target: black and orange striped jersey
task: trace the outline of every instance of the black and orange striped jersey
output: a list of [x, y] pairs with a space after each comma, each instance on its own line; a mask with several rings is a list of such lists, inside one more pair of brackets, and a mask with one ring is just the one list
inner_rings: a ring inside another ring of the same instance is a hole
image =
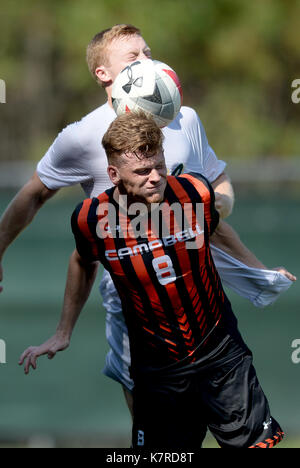
[[[132, 366], [150, 366], [154, 368], [162, 368], [182, 361], [192, 363], [196, 360], [195, 352], [205, 347], [209, 334], [218, 324], [230, 305], [224, 292], [210, 252], [209, 239], [219, 222], [219, 216], [214, 205], [214, 191], [204, 176], [186, 174], [178, 177], [168, 176], [164, 201], [149, 212], [138, 218], [139, 235], [137, 235], [137, 217], [122, 209], [113, 197], [114, 188], [109, 189], [97, 198], [86, 200], [77, 207], [72, 217], [72, 228], [79, 254], [89, 261], [100, 261], [110, 273], [120, 296], [130, 339]], [[153, 223], [153, 216], [158, 213], [159, 223]], [[169, 231], [166, 236], [162, 226], [168, 227]], [[173, 206], [182, 208], [176, 211]]]

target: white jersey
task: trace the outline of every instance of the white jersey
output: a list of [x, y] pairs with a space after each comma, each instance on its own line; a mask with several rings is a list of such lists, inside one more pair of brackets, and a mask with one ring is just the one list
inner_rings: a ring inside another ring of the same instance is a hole
[[[67, 126], [59, 135], [37, 167], [37, 172], [41, 180], [49, 189], [54, 190], [73, 185], [81, 184], [88, 198], [95, 197], [112, 186], [107, 173], [107, 161], [105, 152], [101, 143], [103, 136], [110, 124], [116, 117], [114, 110], [106, 103], [86, 116], [80, 121]], [[201, 172], [211, 183], [224, 171], [226, 164], [217, 158], [209, 144], [202, 124], [195, 111], [188, 107], [182, 107], [175, 120], [167, 127], [163, 128], [164, 140], [164, 150], [167, 167], [171, 172], [182, 162], [186, 171], [195, 172]]]
[[[104, 134], [116, 116], [112, 108], [106, 103], [86, 116], [80, 121], [67, 126], [58, 136], [38, 165], [37, 172], [42, 182], [51, 190], [55, 190], [81, 183], [87, 197], [95, 197], [112, 186], [107, 173], [107, 162], [106, 155], [101, 143]], [[226, 163], [218, 159], [209, 144], [202, 123], [194, 110], [187, 107], [182, 107], [180, 112], [172, 123], [163, 129], [164, 138], [164, 150], [167, 167], [171, 173], [180, 164], [184, 164], [184, 172], [197, 172], [202, 174], [212, 183], [225, 170]], [[244, 297], [248, 298], [256, 305], [263, 306], [274, 301], [280, 293], [288, 288], [291, 282], [281, 275], [267, 270], [250, 269], [223, 252], [215, 248], [213, 253], [216, 264], [223, 282]], [[106, 334], [110, 349], [106, 359], [105, 374], [123, 384], [130, 389], [134, 386], [129, 374], [130, 355], [128, 335], [121, 307], [121, 303], [109, 274], [104, 272], [100, 288], [106, 313]]]

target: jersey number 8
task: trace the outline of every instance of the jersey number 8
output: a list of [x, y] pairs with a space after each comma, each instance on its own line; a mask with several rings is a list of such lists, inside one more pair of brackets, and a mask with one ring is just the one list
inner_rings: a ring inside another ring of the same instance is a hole
[[158, 279], [159, 283], [164, 286], [172, 282], [176, 281], [176, 275], [171, 258], [167, 255], [166, 255], [156, 258], [153, 259], [152, 264]]

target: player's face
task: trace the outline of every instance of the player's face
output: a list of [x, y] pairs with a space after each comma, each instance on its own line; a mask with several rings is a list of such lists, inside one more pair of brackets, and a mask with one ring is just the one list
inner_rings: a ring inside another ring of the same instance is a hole
[[129, 200], [144, 203], [148, 206], [153, 203], [159, 203], [163, 201], [165, 188], [167, 183], [167, 171], [163, 151], [160, 151], [159, 153], [150, 157], [144, 157], [141, 159], [134, 154], [130, 153], [122, 156], [122, 162], [125, 162], [118, 168], [119, 184], [119, 189], [120, 193], [127, 194], [129, 199]]
[[114, 40], [110, 45], [107, 50], [107, 55], [109, 63], [105, 68], [107, 76], [112, 83], [120, 72], [122, 70], [131, 63], [135, 62], [137, 60], [151, 59], [151, 51], [145, 41], [141, 36], [137, 35], [130, 36], [125, 36]]

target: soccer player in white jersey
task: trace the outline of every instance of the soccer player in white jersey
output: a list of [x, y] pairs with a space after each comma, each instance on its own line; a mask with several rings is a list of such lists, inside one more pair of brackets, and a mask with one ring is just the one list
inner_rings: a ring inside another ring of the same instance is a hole
[[[105, 90], [107, 95], [107, 102], [77, 122], [66, 127], [58, 136], [38, 165], [32, 179], [20, 190], [3, 215], [0, 222], [0, 281], [4, 280], [1, 262], [8, 247], [25, 227], [29, 225], [40, 208], [62, 188], [80, 184], [88, 197], [95, 197], [112, 185], [106, 172], [107, 162], [101, 140], [109, 125], [116, 117], [111, 104], [111, 90], [114, 79], [125, 66], [139, 59], [151, 59], [151, 51], [138, 29], [130, 25], [117, 25], [96, 35], [89, 45], [87, 51], [88, 66], [92, 74]], [[184, 164], [186, 171], [202, 173], [211, 182], [216, 194], [216, 207], [224, 219], [231, 213], [234, 201], [232, 186], [224, 171], [226, 164], [218, 159], [208, 143], [202, 123], [194, 110], [183, 106], [180, 113], [170, 125], [163, 129], [165, 140], [164, 149], [167, 166], [171, 172], [180, 163]], [[130, 360], [127, 332], [123, 317], [119, 299], [108, 274], [104, 273], [101, 285], [101, 290], [104, 305], [107, 311], [107, 337], [111, 349], [108, 355], [104, 373], [121, 383], [126, 389], [131, 391], [132, 383], [128, 371]], [[254, 275], [258, 282], [261, 294], [261, 276], [265, 281], [265, 286], [272, 297], [279, 292], [274, 290], [274, 278], [279, 290], [289, 287], [286, 269], [281, 270], [286, 276], [274, 271], [269, 273], [272, 277], [271, 281], [262, 274], [261, 269], [265, 267], [248, 250], [244, 249], [245, 264], [256, 269]], [[61, 334], [50, 354], [68, 346], [69, 336]], [[244, 287], [244, 295], [249, 296], [249, 288], [256, 287], [252, 277], [250, 283]], [[222, 252], [217, 253], [223, 258], [223, 272], [226, 277], [226, 257], [222, 257]], [[243, 264], [245, 278], [247, 278], [247, 267]], [[126, 395], [130, 400], [130, 395], [127, 391]]]

